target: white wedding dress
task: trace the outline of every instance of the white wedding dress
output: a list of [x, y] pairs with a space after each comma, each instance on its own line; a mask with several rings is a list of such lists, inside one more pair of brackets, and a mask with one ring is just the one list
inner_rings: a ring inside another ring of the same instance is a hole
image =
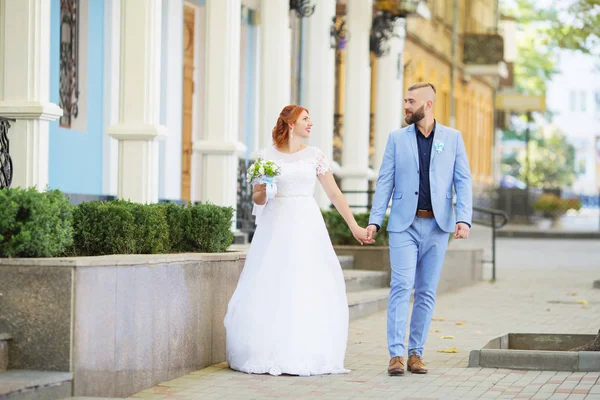
[[280, 153], [274, 146], [261, 151], [261, 159], [274, 161], [281, 166], [281, 175], [277, 177], [277, 195], [257, 210], [257, 227], [236, 289], [229, 303], [225, 319], [227, 360], [231, 369], [249, 373], [289, 374], [304, 376], [350, 372], [343, 367], [347, 342], [349, 315], [344, 279], [340, 264], [334, 251], [319, 208], [314, 198], [314, 191], [317, 175], [326, 173], [330, 168], [320, 149], [310, 146], [292, 154]]

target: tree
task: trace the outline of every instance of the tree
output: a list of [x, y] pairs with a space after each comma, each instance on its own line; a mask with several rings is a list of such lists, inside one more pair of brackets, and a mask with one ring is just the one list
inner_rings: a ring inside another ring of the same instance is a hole
[[[575, 165], [575, 150], [574, 146], [570, 144], [560, 130], [551, 124], [545, 128], [540, 128], [534, 138], [530, 141], [529, 148], [529, 182], [531, 186], [547, 188], [562, 188], [571, 186], [574, 182], [576, 178]], [[527, 171], [525, 159], [525, 151], [518, 158], [520, 166], [518, 179], [526, 182], [526, 177]]]
[[[549, 43], [564, 49], [578, 50], [587, 53], [596, 53], [600, 51], [600, 0], [577, 0], [570, 1], [566, 11], [556, 13], [549, 27], [545, 30]], [[565, 4], [565, 0], [560, 1]]]

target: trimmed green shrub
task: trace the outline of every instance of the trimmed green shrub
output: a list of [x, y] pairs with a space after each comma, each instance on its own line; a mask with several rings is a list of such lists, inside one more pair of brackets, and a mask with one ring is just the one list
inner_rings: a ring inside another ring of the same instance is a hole
[[189, 211], [186, 207], [173, 203], [159, 203], [152, 206], [161, 210], [165, 216], [168, 228], [168, 241], [166, 245], [165, 252], [170, 253], [183, 252], [185, 248], [185, 242], [186, 232], [190, 229], [189, 225], [191, 224], [191, 215]]
[[66, 197], [58, 190], [39, 192], [33, 188], [25, 189], [13, 188], [0, 190], [0, 257], [51, 257], [61, 255], [73, 242], [72, 214], [72, 207]]
[[84, 256], [118, 254], [151, 254], [193, 252], [224, 252], [234, 240], [231, 230], [232, 208], [215, 206], [211, 204], [202, 204], [186, 207], [168, 203], [146, 205], [119, 200], [105, 202], [89, 202], [78, 205], [74, 214], [75, 241], [73, 254]]
[[[359, 245], [341, 215], [335, 210], [323, 210], [322, 214], [333, 245]], [[386, 230], [388, 221], [388, 215], [384, 219], [382, 227], [376, 235], [374, 245], [385, 246], [388, 244], [388, 234]], [[358, 213], [353, 216], [360, 227], [367, 228], [370, 213]]]
[[222, 207], [208, 203], [206, 204], [199, 204], [187, 207], [186, 209], [190, 214], [189, 224], [186, 225], [184, 251], [201, 252], [224, 252], [233, 242], [233, 234], [231, 231], [231, 226], [234, 210], [230, 207]]

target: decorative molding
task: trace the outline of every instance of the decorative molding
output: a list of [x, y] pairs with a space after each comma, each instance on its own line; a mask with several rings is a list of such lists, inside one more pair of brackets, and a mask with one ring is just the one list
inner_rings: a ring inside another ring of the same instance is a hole
[[107, 134], [116, 139], [123, 140], [143, 141], [162, 140], [168, 135], [168, 129], [162, 125], [144, 124], [116, 124], [111, 126], [107, 130]]
[[63, 110], [55, 104], [51, 103], [30, 102], [24, 101], [4, 101], [0, 103], [0, 116], [7, 118], [12, 118], [18, 120], [31, 120], [54, 121], [61, 117], [63, 114]]
[[243, 155], [247, 149], [246, 145], [238, 141], [226, 142], [219, 141], [215, 140], [196, 140], [193, 145], [193, 151], [205, 154], [236, 155]]

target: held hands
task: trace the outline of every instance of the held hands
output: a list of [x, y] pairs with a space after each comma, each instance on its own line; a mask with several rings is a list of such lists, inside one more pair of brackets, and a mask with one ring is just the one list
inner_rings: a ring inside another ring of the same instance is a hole
[[377, 227], [374, 225], [368, 225], [366, 229], [367, 231], [367, 239], [371, 242], [367, 244], [371, 244], [375, 242], [374, 238], [375, 238], [377, 231]]
[[457, 239], [467, 239], [469, 235], [470, 231], [470, 229], [468, 225], [464, 223], [460, 222], [458, 223], [457, 223], [455, 227], [454, 238]]
[[368, 244], [373, 244], [374, 240], [373, 239], [369, 237], [368, 230], [357, 225], [353, 228], [351, 228], [352, 233], [354, 237], [361, 245]]
[[266, 184], [255, 184], [253, 187], [253, 200], [255, 204], [260, 205], [264, 205], [266, 202]]

